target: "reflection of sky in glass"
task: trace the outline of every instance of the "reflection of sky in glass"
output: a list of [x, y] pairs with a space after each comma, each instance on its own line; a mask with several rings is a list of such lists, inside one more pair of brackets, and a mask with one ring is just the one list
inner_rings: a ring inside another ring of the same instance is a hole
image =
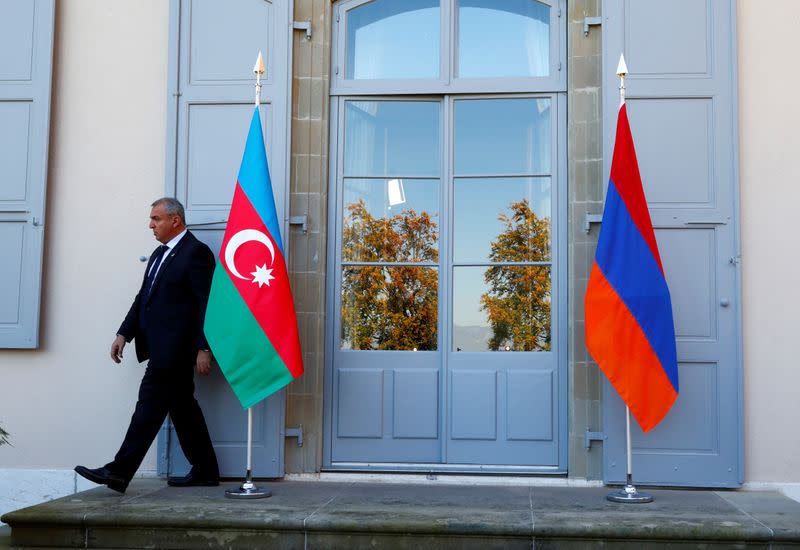
[[439, 0], [376, 0], [349, 11], [347, 15], [347, 46], [346, 79], [429, 78], [439, 77], [440, 20]]
[[[483, 327], [488, 336], [490, 330], [486, 313], [480, 310], [480, 296], [487, 291], [484, 277], [485, 267], [455, 267], [453, 278], [453, 312], [454, 330], [458, 332], [458, 327]], [[458, 347], [464, 347], [458, 345], [458, 335], [453, 335]]]
[[455, 175], [510, 174], [547, 174], [550, 170], [551, 140], [550, 98], [515, 98], [517, 99], [459, 100], [455, 102]]
[[345, 109], [344, 171], [346, 176], [438, 176], [440, 171], [440, 103], [429, 101], [347, 101]]
[[528, 77], [547, 76], [549, 72], [549, 6], [533, 0], [460, 0], [458, 13], [459, 27], [459, 77]]
[[[478, 267], [462, 266], [453, 268], [453, 338], [452, 349], [456, 351], [489, 351], [488, 342], [492, 335], [492, 330], [486, 311], [481, 309], [481, 297], [490, 290], [484, 279], [487, 267]], [[531, 266], [523, 269], [538, 271], [544, 270], [549, 273], [550, 268], [546, 266]], [[527, 306], [530, 313], [533, 309], [535, 300], [531, 299]]]
[[[436, 220], [438, 216], [439, 191], [438, 180], [425, 180], [405, 179], [401, 180], [407, 202], [391, 206], [389, 202], [388, 185], [389, 180], [383, 179], [344, 179], [344, 198], [345, 216], [347, 216], [347, 206], [356, 202], [363, 200], [370, 215], [377, 219], [390, 217], [412, 209], [418, 213], [427, 212], [432, 219]], [[345, 219], [345, 224], [349, 223]]]
[[484, 178], [456, 179], [454, 191], [454, 258], [455, 262], [476, 261], [488, 261], [490, 252], [490, 245], [505, 229], [505, 224], [497, 218], [502, 214], [511, 215], [511, 203], [527, 199], [531, 209], [539, 218], [549, 218], [551, 214], [551, 186], [549, 177], [537, 178]]

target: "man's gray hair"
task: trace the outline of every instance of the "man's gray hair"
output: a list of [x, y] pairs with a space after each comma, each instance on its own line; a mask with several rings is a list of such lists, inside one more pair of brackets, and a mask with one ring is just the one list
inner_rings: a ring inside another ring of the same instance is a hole
[[151, 204], [151, 207], [162, 205], [168, 215], [178, 215], [184, 225], [186, 224], [185, 217], [185, 211], [183, 205], [176, 199], [172, 197], [163, 197], [158, 199]]

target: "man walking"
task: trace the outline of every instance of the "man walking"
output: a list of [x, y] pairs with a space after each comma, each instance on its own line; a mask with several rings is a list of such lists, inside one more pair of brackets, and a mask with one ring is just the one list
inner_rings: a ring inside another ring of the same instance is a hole
[[140, 289], [111, 346], [110, 354], [114, 363], [120, 363], [126, 343], [134, 339], [137, 357], [140, 362], [149, 360], [139, 391], [138, 400], [125, 438], [114, 459], [103, 467], [94, 469], [76, 465], [75, 471], [87, 479], [124, 493], [169, 412], [182, 449], [192, 468], [187, 476], [168, 479], [169, 486], [219, 485], [218, 465], [203, 414], [194, 396], [194, 371], [203, 376], [210, 372], [212, 356], [203, 332], [204, 317], [215, 261], [212, 251], [186, 229], [184, 207], [175, 198], [161, 198], [152, 203], [149, 226], [160, 245], [150, 257]]

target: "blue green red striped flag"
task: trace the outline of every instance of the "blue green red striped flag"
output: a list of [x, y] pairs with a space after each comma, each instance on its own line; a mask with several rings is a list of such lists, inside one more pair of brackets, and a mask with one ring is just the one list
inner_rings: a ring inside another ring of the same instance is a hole
[[219, 257], [215, 270], [205, 318], [205, 334], [220, 368], [245, 409], [251, 407], [303, 374], [303, 367], [296, 318], [262, 133], [260, 110], [256, 105], [252, 118]]

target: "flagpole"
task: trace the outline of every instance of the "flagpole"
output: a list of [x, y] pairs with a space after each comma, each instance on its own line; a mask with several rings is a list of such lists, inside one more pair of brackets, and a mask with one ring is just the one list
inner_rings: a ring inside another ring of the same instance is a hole
[[[631, 433], [630, 408], [626, 404], [626, 449], [627, 461], [626, 484], [623, 489], [609, 493], [606, 498], [610, 501], [614, 502], [631, 503], [648, 503], [653, 501], [653, 497], [649, 493], [639, 492], [633, 484], [632, 477], [632, 450]], [[621, 54], [617, 70], [617, 74], [620, 79], [619, 93], [620, 97], [620, 109], [625, 103], [625, 77], [629, 73], [624, 59], [624, 55]]]
[[[271, 490], [264, 488], [260, 488], [253, 482], [252, 475], [252, 432], [253, 418], [252, 407], [247, 408], [247, 459], [245, 480], [238, 489], [229, 489], [225, 491], [226, 498], [243, 499], [254, 499], [263, 498], [271, 496]], [[262, 54], [259, 50], [258, 58], [252, 71], [256, 74], [255, 95], [255, 107], [260, 108], [261, 78], [265, 71]]]

